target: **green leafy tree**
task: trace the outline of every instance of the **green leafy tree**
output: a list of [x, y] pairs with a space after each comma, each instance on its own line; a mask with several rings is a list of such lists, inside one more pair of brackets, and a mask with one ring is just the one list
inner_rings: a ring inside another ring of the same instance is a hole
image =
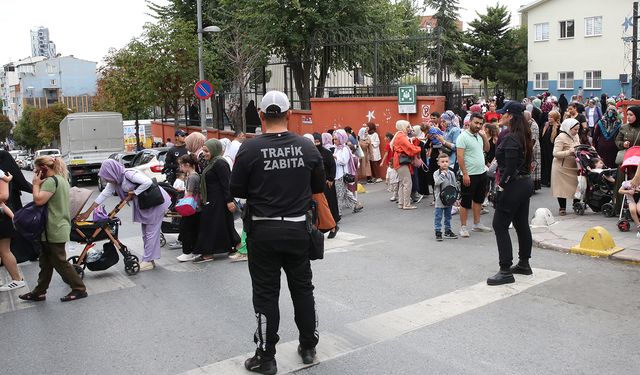
[[37, 109], [30, 106], [28, 106], [23, 109], [22, 115], [14, 130], [14, 138], [18, 144], [29, 149], [36, 149], [47, 143], [40, 138], [39, 123], [39, 119], [40, 115]]
[[497, 5], [487, 7], [486, 14], [476, 13], [478, 17], [469, 23], [470, 28], [466, 35], [468, 45], [467, 54], [467, 61], [470, 66], [471, 76], [476, 79], [483, 81], [485, 91], [485, 95], [488, 95], [488, 80], [495, 81], [498, 70], [498, 62], [502, 60], [504, 56], [510, 54], [510, 46], [506, 37], [511, 19], [511, 16], [506, 6]]
[[145, 81], [154, 90], [154, 103], [166, 103], [174, 115], [174, 126], [178, 128], [178, 114], [181, 107], [180, 103], [181, 99], [193, 97], [193, 87], [198, 77], [198, 44], [197, 35], [194, 31], [194, 22], [186, 21], [178, 18], [170, 19], [161, 18], [156, 24], [145, 24], [142, 39], [145, 49], [148, 53], [143, 56], [149, 60], [143, 65]]
[[56, 103], [48, 107], [36, 110], [37, 116], [38, 137], [46, 144], [50, 144], [60, 138], [59, 124], [67, 115], [70, 112], [64, 103]]
[[440, 90], [444, 79], [449, 77], [451, 73], [458, 75], [464, 74], [469, 71], [469, 67], [464, 59], [464, 33], [458, 28], [457, 21], [457, 17], [460, 9], [458, 0], [425, 0], [425, 5], [435, 10], [434, 18], [437, 20], [437, 24], [432, 33], [434, 49], [433, 50], [435, 66], [433, 70], [436, 75], [437, 84]]
[[528, 59], [527, 47], [528, 43], [527, 30], [526, 26], [519, 27], [508, 30], [505, 36], [505, 44], [509, 49], [502, 55], [498, 61], [499, 68], [496, 73], [496, 79], [498, 83], [515, 91], [512, 97], [522, 97], [526, 96]]
[[13, 125], [9, 118], [6, 116], [2, 114], [0, 114], [0, 140], [4, 140], [5, 139], [10, 135]]

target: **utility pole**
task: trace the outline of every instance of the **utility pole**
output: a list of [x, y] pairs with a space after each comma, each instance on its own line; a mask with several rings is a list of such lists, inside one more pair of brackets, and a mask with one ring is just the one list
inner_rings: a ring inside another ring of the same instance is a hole
[[638, 2], [633, 2], [633, 24], [632, 57], [632, 89], [631, 94], [633, 99], [637, 99], [640, 98], [639, 82], [638, 71], [638, 18], [639, 20], [638, 11]]
[[[202, 0], [197, 0], [197, 18], [198, 40], [198, 57], [199, 77], [200, 82], [205, 79], [204, 75], [203, 54], [203, 39], [202, 16]], [[206, 126], [206, 102], [204, 99], [200, 99], [200, 123], [201, 131], [208, 139], [208, 134]]]

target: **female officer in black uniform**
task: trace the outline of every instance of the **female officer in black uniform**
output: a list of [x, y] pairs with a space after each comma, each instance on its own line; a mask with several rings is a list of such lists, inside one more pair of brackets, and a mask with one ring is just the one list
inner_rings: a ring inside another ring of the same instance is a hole
[[[532, 237], [528, 221], [530, 197], [533, 193], [533, 182], [531, 178], [532, 141], [530, 128], [523, 114], [525, 108], [522, 104], [512, 101], [506, 103], [498, 113], [502, 114], [501, 124], [509, 126], [509, 132], [497, 147], [496, 154], [500, 179], [498, 185], [498, 193], [496, 199], [496, 210], [493, 220], [493, 227], [496, 237], [499, 254], [500, 272], [486, 280], [488, 285], [499, 285], [515, 282], [513, 274], [520, 274], [531, 275], [532, 271], [529, 265], [529, 259], [531, 255]], [[511, 239], [508, 230], [511, 222], [514, 227], [518, 236], [519, 252], [519, 263], [511, 268], [513, 259]]]

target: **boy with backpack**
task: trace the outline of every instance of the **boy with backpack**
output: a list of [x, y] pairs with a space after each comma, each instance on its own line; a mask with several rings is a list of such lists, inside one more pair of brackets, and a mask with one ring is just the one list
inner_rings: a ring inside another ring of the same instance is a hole
[[449, 169], [449, 156], [441, 152], [437, 159], [439, 169], [433, 173], [434, 183], [435, 208], [434, 221], [435, 236], [437, 241], [443, 241], [442, 224], [442, 220], [444, 215], [444, 238], [449, 239], [458, 239], [457, 235], [451, 230], [451, 223], [452, 207], [457, 199], [458, 192], [456, 185], [456, 177], [453, 171]]

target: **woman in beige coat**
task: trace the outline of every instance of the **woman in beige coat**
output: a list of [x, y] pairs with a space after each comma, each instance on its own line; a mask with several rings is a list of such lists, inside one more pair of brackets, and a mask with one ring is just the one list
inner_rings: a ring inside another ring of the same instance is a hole
[[[578, 183], [578, 170], [575, 157], [575, 147], [580, 144], [578, 136], [579, 126], [579, 122], [572, 117], [563, 121], [560, 127], [560, 131], [554, 142], [551, 182], [552, 194], [558, 199], [560, 216], [566, 215], [566, 208], [567, 198], [574, 198]], [[575, 202], [579, 200], [573, 199]]]

